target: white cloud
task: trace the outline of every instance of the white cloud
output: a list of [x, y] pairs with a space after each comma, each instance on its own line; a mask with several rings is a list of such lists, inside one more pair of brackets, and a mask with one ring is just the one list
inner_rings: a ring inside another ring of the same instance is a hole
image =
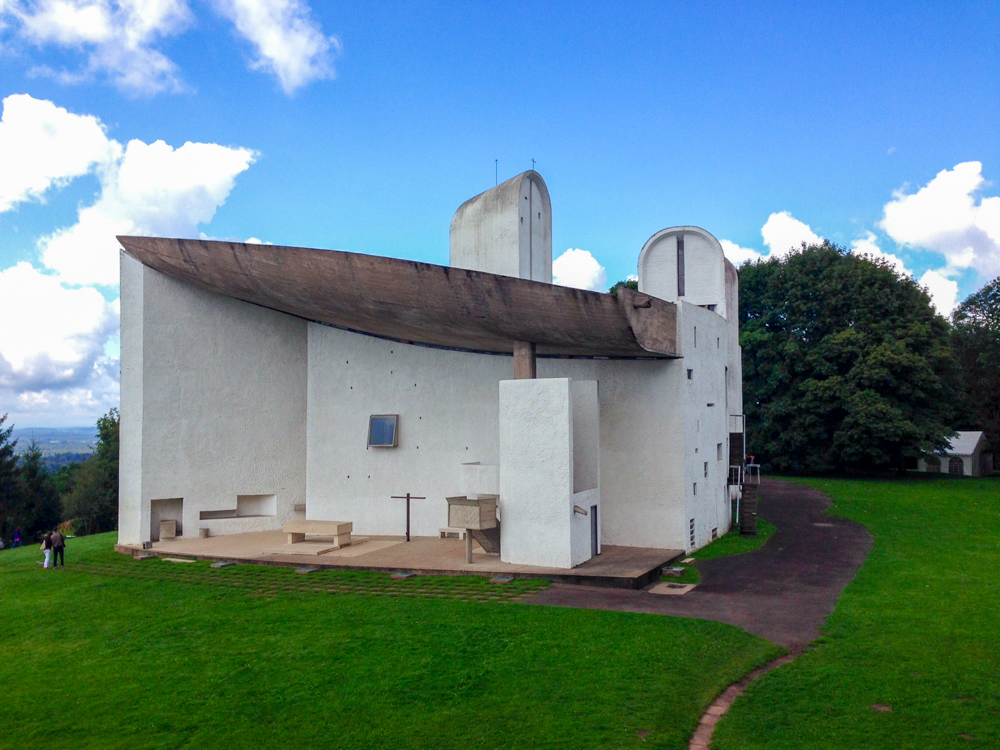
[[103, 173], [101, 194], [95, 204], [80, 209], [76, 224], [40, 240], [43, 263], [67, 283], [112, 285], [118, 283], [118, 234], [140, 234], [181, 237], [198, 236], [198, 225], [209, 222], [232, 190], [236, 176], [247, 169], [254, 160], [252, 150], [207, 143], [186, 143], [176, 150], [162, 141], [147, 144], [135, 139], [128, 144], [121, 159]]
[[194, 20], [186, 0], [35, 0], [21, 0], [10, 3], [10, 13], [19, 20], [22, 37], [38, 46], [49, 45], [86, 51], [87, 64], [81, 72], [54, 71], [46, 67], [36, 68], [34, 72], [51, 75], [64, 82], [72, 82], [99, 73], [107, 74], [119, 88], [134, 94], [153, 94], [162, 91], [178, 91], [183, 88], [176, 65], [154, 47], [162, 38], [179, 34]]
[[981, 162], [966, 162], [939, 173], [924, 187], [912, 194], [896, 191], [892, 200], [884, 206], [884, 216], [879, 225], [893, 240], [903, 245], [939, 253], [946, 258], [945, 275], [953, 275], [971, 267], [984, 278], [990, 278], [1000, 273], [1000, 197], [987, 197], [977, 201], [975, 194], [985, 186]]
[[[20, 39], [38, 47], [52, 46], [82, 53], [86, 62], [77, 70], [57, 70], [41, 65], [30, 72], [51, 77], [63, 83], [74, 83], [104, 74], [119, 88], [131, 94], [150, 95], [165, 91], [179, 92], [185, 88], [178, 66], [158, 48], [164, 39], [182, 34], [195, 20], [187, 0], [0, 0], [0, 33], [15, 27]], [[337, 38], [326, 36], [311, 15], [310, 6], [302, 0], [214, 0], [215, 7], [236, 26], [237, 33], [251, 43], [255, 51], [249, 67], [276, 75], [284, 91], [289, 94], [314, 81], [333, 77], [332, 55], [340, 48]]]
[[884, 252], [878, 247], [876, 235], [868, 231], [865, 237], [852, 242], [852, 253], [862, 256], [867, 256], [873, 259], [886, 261], [893, 267], [896, 272], [905, 275], [912, 276], [912, 273], [906, 268], [903, 260], [894, 254]]
[[40, 240], [39, 247], [48, 273], [23, 262], [0, 272], [0, 318], [9, 322], [0, 329], [0, 405], [19, 424], [65, 424], [91, 420], [118, 403], [120, 299], [108, 303], [94, 286], [118, 284], [118, 245], [114, 234], [123, 232], [197, 237], [199, 225], [209, 222], [232, 190], [236, 176], [247, 169], [255, 157], [251, 150], [208, 143], [187, 143], [176, 149], [161, 141], [148, 144], [133, 139], [124, 150], [117, 141], [109, 139], [97, 118], [70, 114], [50, 102], [18, 95], [5, 100], [0, 126], [0, 199], [5, 209], [23, 200], [37, 199], [88, 172], [96, 172], [102, 190], [93, 205], [80, 208], [77, 223]]
[[215, 0], [220, 12], [233, 22], [239, 34], [254, 46], [255, 55], [250, 67], [275, 74], [286, 94], [290, 94], [312, 81], [332, 78], [334, 74], [331, 56], [340, 47], [337, 38], [325, 36], [317, 23], [312, 19], [309, 6], [298, 0]]
[[930, 295], [932, 303], [936, 310], [945, 317], [949, 316], [957, 305], [958, 289], [958, 283], [951, 279], [947, 278], [939, 272], [934, 270], [927, 270], [919, 280], [920, 285], [926, 287]]
[[605, 268], [601, 266], [590, 252], [582, 249], [568, 249], [552, 262], [553, 282], [559, 285], [594, 291], [607, 291], [607, 280]]
[[822, 238], [815, 234], [808, 225], [796, 219], [787, 211], [782, 211], [770, 215], [761, 230], [764, 243], [770, 250], [768, 257], [784, 257], [800, 249], [803, 242], [807, 245], [815, 245], [822, 244]]
[[118, 329], [120, 313], [94, 288], [67, 289], [56, 277], [43, 274], [24, 261], [0, 273], [0, 318], [10, 322], [0, 328], [0, 387], [34, 392], [80, 385], [91, 379], [104, 358], [104, 345], [108, 337]]
[[0, 212], [9, 210], [20, 202], [43, 198], [48, 189], [62, 187], [75, 178], [86, 174], [96, 167], [111, 161], [120, 154], [120, 146], [108, 138], [102, 125], [95, 117], [72, 114], [48, 101], [35, 99], [28, 95], [12, 95], [3, 99], [3, 111], [0, 129]]
[[761, 260], [764, 256], [756, 250], [742, 247], [732, 241], [724, 239], [720, 241], [725, 257], [733, 264], [738, 267], [746, 262], [751, 261]]

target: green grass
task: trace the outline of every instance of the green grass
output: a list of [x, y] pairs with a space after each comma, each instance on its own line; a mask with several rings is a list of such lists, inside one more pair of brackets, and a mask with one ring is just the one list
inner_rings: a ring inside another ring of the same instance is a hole
[[331, 570], [300, 576], [286, 569], [245, 566], [212, 570], [204, 563], [179, 564], [158, 560], [136, 561], [112, 552], [113, 539], [108, 535], [70, 541], [66, 570], [42, 571], [36, 548], [0, 552], [0, 748], [266, 748], [270, 747], [361, 748], [685, 748], [703, 710], [724, 686], [781, 653], [777, 647], [731, 626], [692, 619], [526, 605], [515, 601], [547, 583], [528, 579], [498, 586], [476, 578], [422, 577], [393, 582], [386, 574]]
[[691, 557], [695, 558], [696, 563], [685, 565], [679, 562], [675, 563], [670, 566], [684, 568], [683, 572], [676, 576], [662, 575], [660, 580], [670, 582], [685, 584], [701, 582], [700, 572], [697, 568], [697, 561], [751, 552], [763, 546], [776, 529], [774, 525], [762, 519], [758, 519], [758, 531], [756, 537], [745, 537], [740, 535], [738, 526], [734, 526], [732, 530], [728, 533], [693, 553]]
[[[814, 480], [804, 482], [830, 494], [834, 501], [831, 513], [863, 523], [874, 535], [874, 548], [855, 580], [845, 590], [816, 647], [793, 662], [755, 680], [716, 729], [713, 750], [848, 749], [938, 750], [1000, 747], [1000, 480], [882, 481]], [[873, 705], [891, 706], [892, 712], [872, 710]]]
[[758, 519], [758, 531], [756, 537], [744, 537], [739, 534], [738, 526], [734, 526], [730, 532], [693, 553], [692, 556], [697, 560], [706, 560], [724, 556], [748, 553], [761, 548], [776, 529], [772, 524], [762, 519]]

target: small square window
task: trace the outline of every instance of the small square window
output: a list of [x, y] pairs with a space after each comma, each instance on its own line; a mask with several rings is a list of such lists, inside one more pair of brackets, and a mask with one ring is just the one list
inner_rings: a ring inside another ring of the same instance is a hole
[[397, 425], [398, 419], [398, 415], [371, 415], [370, 419], [368, 437], [368, 447], [397, 447], [398, 443]]

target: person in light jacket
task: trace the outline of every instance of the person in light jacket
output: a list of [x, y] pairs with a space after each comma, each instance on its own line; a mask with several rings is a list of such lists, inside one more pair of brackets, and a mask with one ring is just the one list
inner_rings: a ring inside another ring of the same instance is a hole
[[47, 534], [43, 539], [41, 545], [41, 549], [44, 554], [44, 559], [43, 568], [48, 569], [50, 566], [52, 551], [52, 543], [51, 534]]

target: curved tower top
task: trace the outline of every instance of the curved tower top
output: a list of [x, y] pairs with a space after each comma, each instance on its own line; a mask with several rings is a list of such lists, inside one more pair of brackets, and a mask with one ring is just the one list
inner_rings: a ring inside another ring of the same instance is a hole
[[540, 174], [530, 169], [463, 203], [455, 213], [450, 229], [450, 263], [452, 267], [481, 271], [548, 283], [552, 283], [552, 224], [549, 192]]

